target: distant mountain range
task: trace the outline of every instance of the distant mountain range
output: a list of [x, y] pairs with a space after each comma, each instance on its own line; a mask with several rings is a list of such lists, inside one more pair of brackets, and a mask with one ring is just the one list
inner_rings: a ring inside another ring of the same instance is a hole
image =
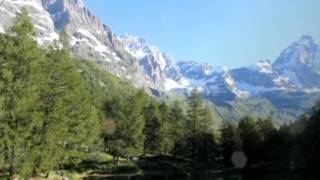
[[5, 32], [12, 25], [12, 20], [22, 7], [26, 7], [29, 11], [38, 34], [38, 43], [44, 46], [50, 44], [53, 40], [58, 38], [58, 32], [65, 28], [70, 35], [73, 54], [79, 58], [92, 60], [110, 72], [137, 87], [143, 88], [157, 96], [164, 96], [174, 93], [186, 95], [193, 89], [198, 89], [223, 118], [237, 120], [242, 116], [246, 114], [258, 116], [272, 116], [280, 122], [292, 120], [302, 113], [308, 111], [320, 96], [320, 49], [311, 36], [305, 35], [285, 49], [273, 63], [268, 60], [261, 60], [254, 65], [229, 70], [225, 67], [214, 67], [209, 64], [192, 61], [180, 61], [176, 62], [167, 54], [160, 51], [157, 47], [149, 45], [145, 39], [128, 35], [118, 36], [97, 17], [86, 8], [82, 0], [5, 0], [0, 9], [0, 32]]

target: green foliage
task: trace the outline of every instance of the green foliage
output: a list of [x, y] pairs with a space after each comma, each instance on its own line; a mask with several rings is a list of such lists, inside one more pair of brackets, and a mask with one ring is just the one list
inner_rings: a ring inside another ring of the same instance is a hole
[[66, 48], [66, 36], [61, 35], [59, 41], [55, 45], [46, 52], [38, 47], [35, 37], [35, 32], [32, 25], [31, 20], [25, 9], [22, 9], [21, 14], [17, 17], [16, 22], [8, 34], [1, 35], [0, 40], [0, 90], [1, 94], [0, 131], [0, 151], [2, 159], [1, 168], [8, 166], [12, 177], [17, 173], [21, 177], [27, 177], [42, 172], [46, 173], [64, 163], [74, 163], [81, 159], [83, 152], [87, 151], [98, 135], [98, 123], [97, 110], [94, 106], [87, 91], [73, 59]]
[[19, 172], [22, 176], [31, 174], [34, 161], [33, 140], [34, 131], [41, 123], [37, 110], [34, 105], [37, 103], [38, 97], [38, 92], [36, 84], [36, 80], [39, 70], [38, 64], [43, 59], [42, 52], [38, 47], [34, 37], [35, 33], [31, 21], [31, 19], [27, 14], [26, 10], [22, 9], [21, 13], [17, 17], [14, 25], [8, 34], [1, 35], [0, 44], [0, 84], [1, 100], [0, 135], [1, 133], [0, 141], [1, 155], [8, 164], [0, 164], [10, 166], [11, 176]]
[[120, 98], [121, 97], [115, 97], [114, 100], [107, 103], [106, 108], [109, 116], [115, 123], [116, 128], [113, 134], [105, 136], [105, 142], [108, 147], [110, 153], [116, 157], [122, 156], [125, 157], [129, 157], [140, 156], [143, 152], [143, 147], [145, 137], [143, 131], [145, 125], [144, 114], [143, 110], [147, 99], [147, 95], [141, 90], [132, 95]]
[[253, 164], [259, 162], [261, 154], [256, 152], [260, 152], [261, 138], [258, 127], [257, 127], [255, 119], [251, 117], [247, 116], [240, 120], [239, 125], [239, 133], [242, 143], [242, 147], [244, 152], [248, 157], [248, 162], [249, 164]]
[[42, 75], [39, 79], [40, 88], [40, 100], [38, 102], [43, 121], [41, 126], [37, 129], [35, 135], [40, 137], [37, 141], [37, 147], [40, 153], [37, 164], [37, 170], [41, 172], [45, 172], [56, 167], [62, 163], [75, 163], [81, 160], [82, 152], [88, 149], [98, 135], [99, 131], [99, 123], [97, 115], [97, 111], [92, 102], [89, 95], [86, 90], [84, 83], [75, 65], [75, 61], [65, 48], [64, 44], [66, 36], [61, 35], [59, 40], [51, 50], [47, 53], [47, 57], [46, 61], [42, 63]]
[[[188, 100], [188, 107], [186, 119], [186, 122], [181, 121], [177, 121], [177, 127], [182, 127], [182, 133], [180, 132], [181, 135], [184, 135], [184, 138], [179, 138], [179, 141], [176, 141], [174, 150], [174, 154], [179, 155], [192, 160], [194, 169], [195, 168], [211, 167], [215, 165], [219, 156], [219, 151], [220, 149], [213, 131], [213, 113], [204, 102], [200, 94], [193, 90]], [[183, 117], [179, 112], [179, 117], [183, 119]], [[180, 113], [179, 107], [176, 107]]]
[[173, 105], [170, 112], [169, 111], [172, 125], [172, 129], [173, 141], [176, 143], [182, 140], [183, 140], [186, 135], [187, 131], [186, 126], [187, 128], [186, 116], [184, 113], [182, 108], [181, 107], [180, 102], [176, 101], [173, 104]]
[[171, 151], [174, 146], [173, 128], [173, 122], [171, 117], [170, 116], [170, 110], [168, 106], [164, 103], [161, 103], [159, 107], [161, 127], [159, 132], [160, 138], [159, 149], [160, 153], [167, 153], [171, 152]]
[[145, 119], [146, 121], [144, 129], [145, 138], [144, 147], [144, 154], [149, 153], [155, 154], [159, 152], [159, 148], [160, 140], [159, 141], [160, 135], [160, 129], [161, 125], [160, 118], [160, 114], [158, 110], [158, 106], [154, 103], [152, 103], [148, 105], [144, 110]]
[[195, 135], [198, 131], [202, 130], [202, 119], [204, 115], [204, 111], [203, 106], [204, 106], [202, 97], [201, 96], [196, 90], [191, 91], [191, 95], [188, 100], [188, 107], [187, 116], [188, 124], [188, 128], [190, 131], [190, 135]]
[[318, 137], [319, 137], [320, 131], [320, 104], [318, 103], [313, 109], [311, 113], [309, 118], [302, 118], [300, 121], [299, 125], [303, 130], [302, 132], [295, 137], [295, 146], [297, 146], [297, 153], [294, 158], [297, 160], [298, 166], [300, 166], [300, 168], [304, 168], [308, 171], [317, 172], [320, 170], [319, 165], [320, 154], [319, 156], [320, 148], [320, 141]]
[[240, 150], [241, 148], [241, 142], [239, 134], [238, 127], [230, 122], [224, 122], [220, 130], [220, 145], [222, 149], [222, 155], [224, 159], [224, 162], [227, 167], [229, 167], [232, 165], [231, 160], [232, 154], [235, 152]]

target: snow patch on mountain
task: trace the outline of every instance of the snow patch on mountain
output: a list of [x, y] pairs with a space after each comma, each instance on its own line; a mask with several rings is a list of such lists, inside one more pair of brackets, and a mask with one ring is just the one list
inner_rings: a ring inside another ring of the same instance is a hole
[[[40, 12], [44, 11], [43, 10], [43, 6], [42, 8], [40, 0], [5, 0], [5, 3], [9, 3], [16, 6], [25, 7], [32, 8]], [[20, 10], [19, 10], [16, 12], [20, 12]]]
[[[101, 52], [101, 53], [105, 52], [106, 53], [110, 53], [110, 51], [108, 47], [107, 47], [103, 44], [91, 33], [88, 30], [80, 28], [75, 34], [75, 38], [73, 44], [77, 42], [78, 41], [85, 41], [97, 52]], [[79, 33], [81, 34], [76, 34]], [[84, 36], [81, 36], [82, 35]]]
[[2, 30], [2, 31], [6, 30], [10, 28], [13, 22], [14, 17], [19, 13], [20, 13], [22, 8], [26, 8], [34, 24], [35, 29], [37, 33], [37, 41], [41, 44], [47, 44], [58, 38], [58, 36], [54, 29], [54, 25], [49, 13], [43, 8], [41, 0], [5, 0], [1, 6], [0, 9], [0, 26]]
[[41, 45], [45, 45], [45, 44], [53, 42], [54, 40], [58, 40], [59, 39], [59, 35], [57, 33], [53, 32], [52, 33], [42, 37], [38, 38], [37, 37], [37, 42]]
[[283, 70], [281, 73], [284, 78], [289, 81], [295, 84], [296, 86], [301, 88], [302, 86], [298, 77], [296, 73], [292, 71], [288, 70]]
[[165, 82], [164, 86], [166, 91], [169, 91], [175, 89], [183, 89], [187, 87], [185, 86], [184, 86], [181, 84], [180, 84], [176, 81], [172, 79], [168, 78], [165, 80]]
[[320, 92], [320, 88], [312, 88], [308, 89], [303, 89], [303, 91], [310, 94], [315, 93], [319, 93]]
[[270, 88], [262, 86], [254, 86], [254, 85], [243, 82], [238, 82], [237, 85], [239, 88], [241, 90], [251, 94], [252, 95], [257, 95], [264, 92], [268, 91], [272, 91], [278, 89], [274, 87]]
[[144, 38], [140, 37], [137, 37], [130, 35], [127, 34], [121, 37], [120, 38], [120, 39], [124, 44], [125, 49], [135, 57], [140, 60], [146, 56], [151, 53], [151, 49]]
[[254, 65], [247, 67], [250, 69], [254, 71], [257, 71], [262, 73], [271, 74], [273, 73], [272, 65], [270, 61], [268, 60], [260, 60], [259, 62]]
[[147, 43], [146, 39], [141, 37], [137, 37], [130, 35], [127, 34], [122, 37], [122, 42], [124, 43], [125, 47], [126, 50], [139, 60], [140, 60], [146, 57], [147, 56], [153, 56], [156, 61], [160, 67], [161, 70], [164, 70], [166, 68], [167, 64], [167, 60], [166, 60], [164, 55], [157, 47], [151, 46]]

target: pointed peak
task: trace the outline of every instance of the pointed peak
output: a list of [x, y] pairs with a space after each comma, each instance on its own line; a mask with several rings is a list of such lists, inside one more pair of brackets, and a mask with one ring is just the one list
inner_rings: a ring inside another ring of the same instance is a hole
[[314, 44], [314, 40], [312, 36], [308, 35], [304, 35], [300, 38], [299, 42], [300, 44], [309, 45]]
[[313, 37], [309, 35], [305, 34], [306, 35], [302, 35], [300, 39], [301, 40], [309, 40], [313, 41]]

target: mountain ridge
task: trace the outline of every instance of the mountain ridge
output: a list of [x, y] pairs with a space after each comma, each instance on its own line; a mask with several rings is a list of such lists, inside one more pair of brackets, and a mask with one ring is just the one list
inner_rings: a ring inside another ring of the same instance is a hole
[[[50, 44], [53, 40], [58, 38], [58, 32], [65, 28], [71, 39], [72, 51], [75, 56], [93, 61], [106, 70], [137, 87], [158, 95], [173, 92], [187, 94], [193, 89], [200, 91], [206, 99], [215, 105], [229, 108], [231, 104], [245, 104], [241, 101], [254, 101], [258, 98], [268, 101], [275, 107], [279, 107], [280, 111], [286, 111], [289, 106], [281, 106], [274, 97], [285, 98], [289, 104], [299, 102], [293, 94], [299, 94], [306, 99], [320, 92], [320, 49], [311, 36], [305, 35], [282, 51], [278, 58], [273, 61], [267, 60], [260, 60], [254, 65], [231, 69], [224, 67], [215, 67], [207, 63], [201, 63], [193, 61], [176, 61], [158, 48], [149, 44], [146, 39], [129, 35], [119, 36], [115, 33], [87, 8], [82, 0], [30, 0], [26, 1], [20, 0], [6, 0], [0, 8], [0, 31], [4, 32], [9, 28], [13, 18], [19, 12], [22, 7], [26, 7], [30, 13], [38, 34], [38, 42], [43, 45]], [[294, 107], [288, 110], [296, 116], [309, 108]], [[235, 107], [233, 111], [238, 111]]]

